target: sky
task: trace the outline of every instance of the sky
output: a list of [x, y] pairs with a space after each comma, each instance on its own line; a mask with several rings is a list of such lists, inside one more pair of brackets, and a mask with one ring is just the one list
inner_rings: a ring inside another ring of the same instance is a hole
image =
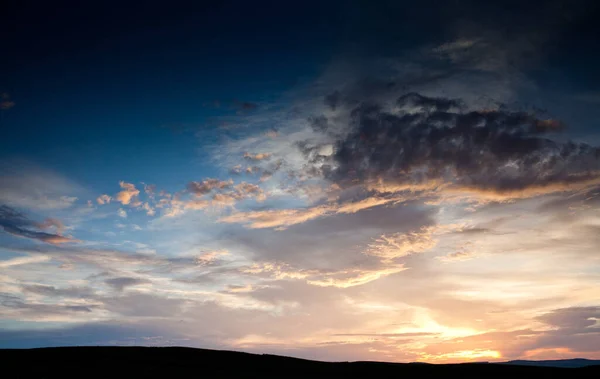
[[600, 50], [594, 47], [600, 35], [600, 6], [593, 1], [418, 1], [166, 2], [51, 2], [9, 2], [0, 8], [1, 47], [0, 78], [0, 348], [88, 345], [185, 346], [276, 354], [330, 361], [365, 360], [432, 363], [521, 359], [600, 358]]

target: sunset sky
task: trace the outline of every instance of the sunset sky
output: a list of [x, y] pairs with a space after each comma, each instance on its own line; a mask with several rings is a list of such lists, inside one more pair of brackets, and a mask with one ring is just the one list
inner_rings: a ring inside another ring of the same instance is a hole
[[82, 345], [174, 345], [278, 354], [329, 361], [356, 360], [447, 362], [600, 357], [600, 41], [599, 6], [596, 1], [364, 1], [155, 2], [135, 5], [131, 2], [11, 2], [0, 6], [1, 53], [0, 66], [0, 348]]

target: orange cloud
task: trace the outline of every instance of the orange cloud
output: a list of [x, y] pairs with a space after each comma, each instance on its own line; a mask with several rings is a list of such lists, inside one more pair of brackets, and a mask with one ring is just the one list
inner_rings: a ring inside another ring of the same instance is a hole
[[241, 223], [246, 225], [249, 229], [272, 228], [277, 228], [281, 230], [293, 225], [302, 223], [316, 218], [338, 213], [355, 213], [362, 210], [386, 204], [398, 203], [405, 199], [402, 197], [396, 197], [382, 198], [372, 197], [358, 201], [339, 204], [335, 203], [330, 203], [309, 208], [291, 209], [282, 209], [259, 211], [243, 212], [239, 212], [220, 218], [218, 222], [231, 223]]
[[44, 236], [40, 238], [38, 238], [44, 242], [51, 244], [55, 244], [72, 243], [79, 242], [79, 240], [69, 237], [58, 235], [47, 235], [49, 236]]
[[269, 228], [284, 228], [313, 219], [320, 217], [328, 213], [330, 209], [328, 206], [318, 206], [318, 207], [299, 209], [289, 209], [271, 210], [244, 212], [239, 212], [220, 218], [218, 222], [231, 223], [241, 223], [252, 229]]
[[380, 258], [384, 262], [390, 262], [397, 258], [403, 257], [415, 253], [421, 253], [431, 249], [436, 246], [437, 242], [433, 237], [436, 228], [432, 227], [426, 227], [416, 232], [408, 233], [396, 233], [388, 236], [384, 235], [376, 239], [374, 243], [369, 244], [365, 252], [366, 255], [372, 256]]
[[369, 269], [355, 268], [332, 271], [324, 271], [316, 269], [297, 269], [288, 264], [271, 262], [256, 264], [239, 269], [245, 274], [260, 275], [266, 275], [275, 280], [284, 280], [289, 279], [298, 280], [302, 280], [311, 285], [322, 287], [328, 287], [345, 288], [362, 285], [389, 275], [400, 272], [405, 270], [404, 266], [400, 264], [374, 269]]
[[115, 197], [116, 200], [124, 205], [127, 205], [131, 203], [132, 199], [139, 195], [140, 191], [136, 189], [134, 184], [128, 183], [121, 181], [119, 184], [123, 190], [118, 193]]
[[600, 172], [593, 172], [580, 175], [572, 175], [566, 180], [547, 181], [546, 183], [533, 184], [521, 189], [501, 190], [490, 188], [484, 188], [456, 185], [446, 187], [443, 192], [446, 194], [461, 197], [470, 197], [478, 199], [482, 201], [503, 202], [530, 198], [557, 193], [582, 191], [600, 185]]
[[270, 158], [272, 154], [270, 153], [259, 153], [253, 154], [246, 152], [243, 157], [246, 159], [254, 161], [258, 161], [268, 159]]
[[573, 174], [566, 178], [542, 182], [525, 186], [523, 188], [502, 190], [494, 187], [487, 188], [479, 186], [471, 186], [457, 183], [450, 179], [445, 181], [438, 179], [412, 183], [411, 182], [403, 183], [385, 182], [381, 180], [366, 183], [365, 188], [380, 193], [391, 193], [404, 194], [407, 198], [422, 198], [429, 197], [428, 204], [436, 205], [446, 202], [472, 201], [478, 203], [501, 202], [509, 202], [541, 196], [567, 192], [572, 193], [587, 190], [600, 185], [600, 172], [589, 172], [584, 174]]
[[109, 202], [113, 199], [109, 196], [110, 195], [104, 194], [100, 196], [96, 199], [96, 202], [101, 205], [111, 203]]
[[206, 252], [196, 257], [196, 261], [198, 264], [203, 266], [208, 265], [216, 261], [221, 257], [229, 254], [228, 251], [224, 250], [219, 250], [217, 251], [212, 251]]

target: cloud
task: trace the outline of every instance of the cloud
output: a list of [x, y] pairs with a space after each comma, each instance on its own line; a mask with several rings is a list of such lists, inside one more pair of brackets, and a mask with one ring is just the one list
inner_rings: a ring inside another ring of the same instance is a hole
[[464, 39], [462, 38], [457, 40], [445, 43], [435, 48], [433, 52], [444, 53], [449, 53], [459, 51], [463, 51], [470, 48], [478, 42], [477, 40]]
[[258, 108], [258, 106], [256, 103], [248, 102], [235, 102], [235, 104], [239, 109], [240, 110], [245, 111], [249, 111], [254, 110]]
[[504, 109], [463, 111], [464, 105], [460, 100], [424, 96], [416, 93], [409, 93], [398, 98], [390, 109], [381, 104], [365, 102], [349, 109], [350, 118], [347, 124], [338, 125], [334, 130], [340, 136], [335, 145], [335, 152], [329, 157], [314, 154], [320, 145], [303, 147], [305, 156], [314, 164], [313, 168], [327, 179], [343, 187], [358, 183], [381, 183], [406, 187], [419, 186], [432, 181], [445, 183], [449, 191], [461, 192], [494, 200], [530, 197], [555, 192], [576, 190], [600, 184], [600, 149], [583, 143], [553, 141], [549, 135], [562, 129], [562, 124], [556, 120], [540, 119], [529, 113], [508, 111]]
[[118, 183], [123, 190], [117, 193], [115, 197], [115, 200], [125, 205], [129, 204], [139, 195], [140, 191], [136, 189], [134, 184], [128, 183], [122, 181]]
[[196, 262], [202, 266], [206, 266], [211, 265], [217, 262], [220, 258], [229, 254], [228, 251], [224, 250], [216, 250], [214, 251], [209, 251], [197, 256], [196, 261]]
[[27, 256], [19, 257], [0, 261], [0, 268], [7, 268], [17, 266], [30, 264], [41, 263], [51, 260], [51, 257], [42, 255]]
[[[249, 222], [250, 232], [241, 234], [233, 239], [237, 244], [241, 243], [253, 252], [252, 257], [258, 263], [239, 269], [243, 272], [256, 276], [264, 276], [273, 280], [300, 280], [314, 286], [342, 288], [348, 288], [363, 285], [403, 271], [407, 268], [400, 259], [412, 253], [422, 253], [434, 247], [436, 243], [434, 236], [444, 232], [447, 228], [442, 227], [411, 230], [418, 225], [427, 225], [430, 221], [427, 217], [427, 210], [422, 210], [411, 205], [399, 208], [375, 206], [369, 211], [357, 212], [353, 209], [343, 209], [344, 213], [337, 211], [341, 205], [335, 204], [328, 215], [328, 206], [319, 206], [306, 209], [304, 213], [297, 213], [292, 210], [279, 210], [247, 212], [242, 215], [234, 213], [228, 222]], [[274, 234], [259, 229], [276, 227], [281, 231]], [[298, 226], [289, 229], [285, 227], [294, 223]], [[387, 230], [396, 232], [381, 236]], [[328, 218], [320, 218], [326, 213]], [[370, 236], [374, 242], [369, 244]]]
[[[72, 242], [77, 242], [73, 238], [61, 235], [63, 227], [62, 223], [55, 219], [48, 219], [41, 223], [34, 222], [26, 217], [21, 213], [6, 205], [0, 205], [0, 226], [5, 232], [15, 236], [36, 240], [51, 244], [58, 244]], [[39, 229], [46, 229], [52, 226], [57, 230], [57, 234], [43, 232]]]
[[[11, 246], [12, 251], [30, 254], [34, 257], [41, 256], [46, 257], [74, 267], [87, 266], [105, 272], [131, 272], [130, 276], [134, 276], [133, 271], [142, 269], [153, 270], [164, 270], [165, 273], [173, 273], [183, 269], [198, 268], [197, 255], [193, 255], [180, 257], [168, 257], [147, 252], [138, 247], [139, 252], [133, 252], [111, 249], [93, 248], [83, 245], [79, 246], [61, 245], [41, 245], [34, 247], [25, 247]], [[116, 277], [126, 275], [113, 275]]]
[[[99, 218], [116, 214], [99, 210], [83, 224], [75, 223], [60, 196], [94, 199], [99, 193], [84, 197], [66, 187], [48, 193], [49, 184], [11, 186], [9, 205], [20, 211], [22, 204], [51, 204], [62, 212], [53, 214], [94, 239], [76, 246], [23, 243], [2, 237], [2, 250], [31, 256], [0, 260], [0, 292], [7, 293], [3, 323], [17, 321], [24, 330], [0, 332], [0, 343], [6, 347], [60, 344], [151, 344], [178, 336], [188, 338], [173, 343], [270, 352], [334, 360], [362, 360], [439, 361], [551, 355], [552, 348], [566, 355], [598, 355], [597, 312], [593, 309], [567, 309], [572, 305], [593, 305], [598, 297], [595, 252], [599, 241], [596, 202], [588, 199], [598, 184], [591, 146], [565, 143], [564, 124], [550, 117], [511, 111], [495, 102], [522, 99], [514, 89], [527, 83], [520, 70], [519, 46], [501, 43], [463, 21], [475, 9], [489, 8], [474, 1], [460, 9], [460, 26], [447, 28], [440, 23], [449, 7], [422, 7], [427, 21], [391, 22], [390, 28], [404, 34], [414, 25], [435, 25], [458, 32], [455, 38], [436, 41], [381, 62], [352, 62], [344, 57], [313, 84], [235, 119], [223, 118], [228, 125], [245, 127], [220, 131], [225, 138], [213, 138], [218, 172], [233, 171], [236, 181], [220, 177], [197, 182], [170, 194], [141, 184], [120, 186], [128, 195], [128, 205], [118, 200], [124, 211], [182, 217], [152, 221], [147, 232], [130, 233], [152, 247], [112, 238], [105, 242], [99, 238], [113, 222]], [[42, 221], [46, 211], [21, 229], [62, 235], [62, 224]], [[535, 30], [543, 7], [532, 5], [536, 19], [510, 24]], [[486, 257], [459, 264], [440, 264], [474, 257], [474, 251]], [[394, 4], [388, 13], [414, 15]], [[430, 36], [415, 32], [410, 46]], [[460, 227], [443, 229], [451, 220], [460, 220]], [[362, 26], [364, 13], [381, 7], [365, 7], [359, 12]], [[48, 330], [49, 322], [60, 322], [63, 328]], [[108, 318], [116, 321], [103, 324], [83, 324]], [[456, 206], [465, 199], [476, 204]], [[387, 26], [377, 18], [377, 29]], [[490, 220], [507, 218], [501, 225]], [[86, 295], [87, 286], [98, 292]]]
[[156, 190], [156, 185], [152, 184], [153, 185], [144, 184], [144, 191], [148, 196], [152, 198], [155, 196]]
[[404, 197], [369, 197], [364, 199], [352, 202], [335, 203], [335, 202], [315, 206], [306, 208], [290, 209], [278, 209], [242, 212], [236, 212], [220, 218], [218, 222], [229, 223], [240, 223], [251, 229], [272, 228], [284, 229], [290, 226], [298, 224], [321, 217], [336, 214], [342, 214], [355, 213], [367, 209], [382, 205], [398, 203], [403, 201]]
[[266, 262], [239, 269], [242, 273], [256, 275], [266, 275], [274, 280], [302, 280], [311, 285], [322, 287], [329, 287], [346, 288], [363, 285], [386, 276], [406, 270], [402, 264], [390, 265], [385, 267], [369, 269], [361, 268], [354, 268], [335, 270], [331, 271], [314, 269], [297, 269], [284, 263]]
[[63, 223], [59, 220], [55, 218], [46, 218], [42, 223], [38, 223], [37, 227], [41, 229], [45, 229], [54, 228], [57, 232], [58, 233], [62, 233], [65, 229], [65, 227]]
[[80, 186], [53, 172], [33, 165], [27, 162], [21, 161], [6, 161], [0, 162], [0, 176], [2, 179], [0, 182], [0, 203], [4, 203], [16, 207], [37, 211], [60, 210], [72, 207], [79, 198], [76, 196], [84, 192]]
[[15, 102], [11, 100], [10, 95], [5, 92], [0, 94], [0, 110], [8, 110], [14, 107], [15, 106]]
[[[211, 205], [211, 201], [207, 200], [199, 199], [192, 199], [194, 200], [190, 200], [184, 204], [184, 208], [186, 209], [195, 210], [202, 210], [207, 208]], [[216, 196], [219, 194], [215, 195]]]
[[449, 263], [454, 262], [463, 261], [472, 259], [475, 255], [473, 252], [465, 251], [456, 251], [458, 252], [451, 253], [444, 256], [437, 257], [440, 261]]
[[153, 216], [156, 214], [156, 210], [147, 202], [144, 202], [141, 208], [147, 212], [145, 213], [149, 216]]
[[52, 316], [64, 316], [68, 317], [74, 314], [81, 313], [85, 314], [93, 312], [91, 306], [72, 304], [67, 305], [63, 304], [30, 303], [20, 300], [22, 299], [14, 298], [2, 299], [2, 295], [0, 295], [0, 304], [4, 307], [7, 312], [7, 316], [13, 313], [19, 318], [24, 320], [47, 319]]
[[182, 307], [186, 301], [182, 299], [173, 299], [149, 294], [133, 293], [127, 293], [126, 295], [115, 298], [104, 298], [104, 307], [111, 312], [130, 317], [177, 317]]
[[124, 209], [120, 208], [119, 209], [117, 212], [118, 216], [122, 218], [127, 218], [127, 213]]
[[[155, 207], [163, 209], [163, 216], [170, 218], [180, 216], [184, 214], [186, 210], [205, 210], [210, 208], [214, 210], [225, 207], [233, 207], [237, 202], [248, 199], [254, 199], [258, 201], [264, 201], [267, 195], [261, 187], [255, 184], [244, 182], [236, 184], [231, 179], [224, 181], [210, 178], [199, 182], [190, 182], [187, 187], [187, 192], [193, 195], [191, 198], [187, 197], [185, 192], [179, 192], [172, 196], [170, 195], [159, 200]], [[203, 197], [210, 194], [212, 194], [211, 198]]]
[[279, 136], [279, 132], [275, 129], [271, 129], [266, 132], [265, 131], [265, 136], [266, 136], [273, 139], [278, 137]]
[[240, 200], [247, 198], [254, 198], [259, 201], [263, 201], [266, 197], [265, 193], [261, 187], [255, 184], [245, 182], [241, 182], [234, 187], [234, 191], [229, 193], [225, 193], [234, 197], [235, 199]]
[[247, 152], [245, 152], [243, 157], [248, 160], [253, 161], [260, 161], [265, 160], [270, 158], [272, 154], [270, 153], [258, 153], [254, 154]]
[[240, 175], [242, 172], [242, 165], [238, 164], [231, 168], [230, 173], [234, 175]]
[[222, 181], [217, 179], [210, 178], [204, 180], [201, 182], [197, 182], [193, 181], [188, 184], [187, 188], [189, 192], [197, 196], [202, 196], [207, 194], [214, 190], [219, 190], [231, 187], [233, 184], [233, 180]]
[[87, 287], [79, 287], [57, 288], [53, 286], [49, 285], [34, 284], [32, 285], [25, 285], [21, 288], [26, 292], [31, 293], [48, 297], [67, 298], [90, 298], [94, 297], [95, 293], [91, 288]]
[[414, 253], [421, 253], [429, 250], [436, 246], [436, 242], [433, 236], [436, 228], [432, 227], [425, 227], [418, 231], [409, 233], [398, 233], [390, 235], [383, 235], [375, 240], [373, 243], [369, 244], [365, 252], [366, 255], [373, 256], [379, 258], [385, 262], [391, 262], [397, 259]]
[[105, 280], [105, 283], [113, 288], [119, 292], [124, 290], [125, 288], [133, 286], [137, 286], [137, 285], [150, 283], [148, 280], [140, 278], [130, 277], [115, 277], [117, 278], [112, 278]]
[[113, 198], [108, 195], [104, 194], [100, 196], [96, 199], [96, 202], [101, 205], [105, 204], [109, 204]]
[[249, 228], [284, 228], [295, 224], [302, 223], [315, 218], [323, 216], [329, 211], [329, 207], [325, 206], [321, 206], [303, 209], [289, 209], [271, 210], [242, 212], [238, 212], [220, 218], [218, 222], [229, 223], [243, 223]]
[[600, 306], [592, 306], [590, 307], [574, 307], [557, 309], [547, 313], [538, 317], [539, 320], [553, 327], [556, 327], [561, 329], [574, 330], [581, 332], [590, 328], [595, 332], [600, 333], [600, 325], [598, 325], [598, 320], [600, 320]]

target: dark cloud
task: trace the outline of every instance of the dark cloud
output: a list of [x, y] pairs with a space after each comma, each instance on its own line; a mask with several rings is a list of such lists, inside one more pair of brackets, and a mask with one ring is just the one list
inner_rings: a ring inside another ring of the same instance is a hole
[[79, 287], [57, 288], [53, 286], [47, 285], [42, 285], [36, 284], [34, 285], [26, 285], [22, 287], [23, 291], [40, 295], [51, 297], [81, 298], [89, 298], [94, 296], [94, 292], [91, 288], [87, 287]]
[[68, 242], [74, 242], [73, 238], [63, 236], [59, 234], [48, 233], [40, 231], [40, 229], [46, 229], [53, 226], [57, 231], [61, 231], [64, 227], [60, 221], [53, 219], [48, 219], [41, 223], [39, 223], [29, 219], [21, 213], [6, 205], [0, 205], [0, 227], [7, 233], [20, 237], [32, 239], [52, 244], [56, 244]]
[[366, 244], [386, 233], [407, 232], [435, 224], [434, 217], [435, 210], [431, 207], [421, 207], [415, 204], [408, 203], [403, 206], [395, 207], [377, 206], [354, 213], [329, 215], [328, 217], [318, 218], [297, 224], [290, 228], [273, 233], [271, 229], [246, 229], [233, 226], [219, 236], [225, 247], [250, 252], [256, 261], [282, 261], [302, 267], [318, 267], [335, 270], [344, 267], [357, 265], [364, 268], [373, 262], [361, 252]]
[[105, 283], [113, 288], [118, 291], [123, 291], [125, 288], [142, 284], [150, 283], [148, 282], [150, 281], [143, 279], [131, 277], [115, 277], [117, 278], [112, 278], [105, 280]]
[[[600, 306], [594, 306], [590, 307], [573, 307], [554, 310], [537, 318], [541, 321], [551, 326], [562, 329], [575, 330], [581, 332], [597, 324], [597, 320], [600, 320]], [[600, 333], [600, 328], [596, 328], [595, 332]]]
[[[339, 136], [333, 156], [327, 158], [319, 157], [320, 173], [336, 183], [346, 185], [350, 183], [380, 180], [396, 184], [411, 184], [440, 180], [475, 189], [499, 193], [562, 185], [568, 186], [600, 179], [600, 149], [583, 143], [559, 142], [551, 139], [551, 133], [561, 131], [563, 124], [554, 120], [543, 120], [530, 113], [514, 112], [504, 109], [463, 111], [464, 106], [460, 100], [428, 97], [415, 93], [409, 93], [398, 98], [393, 108], [366, 101], [348, 110], [350, 117]], [[313, 129], [326, 129], [324, 115], [313, 118]], [[299, 147], [310, 158], [319, 147], [305, 144]]]
[[324, 97], [324, 104], [326, 105], [333, 110], [337, 110], [336, 109], [341, 102], [341, 96], [342, 96], [340, 92], [336, 90], [332, 93]]
[[[400, 108], [419, 108], [427, 112], [439, 112], [458, 111], [465, 107], [459, 100], [439, 98], [434, 98], [423, 96], [417, 93], [409, 93], [402, 96], [396, 102]], [[439, 117], [445, 119], [444, 115], [440, 112]]]
[[329, 126], [327, 117], [321, 115], [316, 117], [309, 118], [309, 122], [311, 127], [314, 131], [321, 132], [326, 132]]
[[596, 306], [589, 307], [574, 307], [557, 309], [536, 318], [552, 327], [552, 329], [538, 333], [535, 339], [528, 343], [522, 344], [519, 348], [520, 351], [534, 350], [539, 349], [567, 349], [574, 352], [582, 354], [598, 351], [598, 341], [600, 337], [600, 328], [597, 321], [600, 317], [600, 307]]
[[237, 107], [241, 110], [246, 111], [254, 110], [258, 108], [258, 104], [249, 102], [236, 102]]
[[107, 298], [103, 299], [104, 307], [108, 310], [112, 312], [118, 313], [124, 316], [141, 317], [176, 317], [179, 313], [185, 301], [180, 299], [174, 299], [151, 295], [138, 293], [135, 293], [115, 298]]
[[18, 311], [20, 316], [25, 317], [31, 317], [53, 315], [68, 315], [75, 312], [91, 313], [94, 307], [95, 306], [53, 304], [39, 303], [33, 303], [25, 302], [21, 299], [15, 296], [0, 295], [0, 304], [8, 309], [10, 309]]
[[253, 111], [259, 108], [259, 104], [252, 102], [235, 100], [231, 101], [213, 100], [215, 101], [203, 103], [203, 106], [210, 107], [218, 109], [223, 108], [227, 108], [235, 110], [239, 113]]
[[15, 102], [11, 100], [11, 98], [9, 94], [5, 92], [0, 94], [0, 110], [6, 110], [10, 109], [15, 106]]

